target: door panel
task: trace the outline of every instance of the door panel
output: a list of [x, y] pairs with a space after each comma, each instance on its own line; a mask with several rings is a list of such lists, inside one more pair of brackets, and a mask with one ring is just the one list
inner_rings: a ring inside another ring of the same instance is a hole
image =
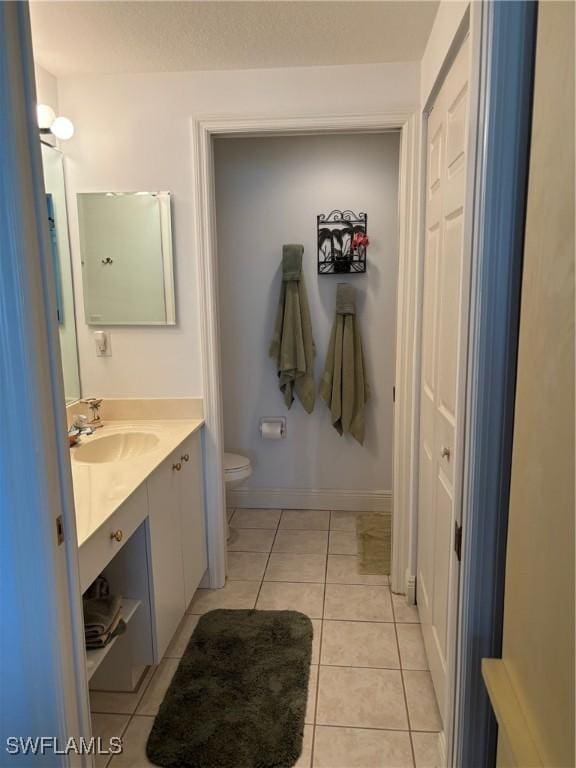
[[423, 626], [432, 624], [434, 580], [434, 557], [435, 523], [433, 511], [435, 490], [434, 485], [436, 448], [435, 441], [436, 362], [438, 265], [442, 244], [442, 233], [441, 222], [442, 164], [444, 149], [444, 120], [440, 110], [430, 117], [429, 130], [427, 197], [426, 247], [424, 265], [423, 310], [422, 377], [420, 419], [419, 548], [417, 583], [419, 610]]
[[464, 162], [466, 135], [467, 105], [467, 99], [468, 83], [466, 82], [447, 110], [447, 164], [448, 178], [451, 178], [459, 169], [463, 167]]
[[440, 259], [440, 277], [441, 295], [439, 305], [438, 334], [438, 405], [448, 414], [454, 418], [456, 402], [457, 351], [460, 301], [460, 282], [462, 239], [462, 214], [445, 222], [443, 250]]
[[451, 607], [458, 576], [458, 565], [453, 548], [454, 522], [460, 519], [460, 511], [455, 504], [454, 471], [463, 458], [455, 455], [456, 434], [459, 427], [458, 396], [465, 352], [462, 348], [467, 321], [463, 314], [463, 297], [464, 233], [468, 107], [469, 43], [465, 40], [438, 94], [428, 122], [426, 232], [426, 246], [424, 271], [420, 448], [419, 518], [417, 597], [427, 655], [441, 715], [445, 724], [449, 710], [448, 691], [449, 650], [452, 646], [450, 619], [454, 612]]

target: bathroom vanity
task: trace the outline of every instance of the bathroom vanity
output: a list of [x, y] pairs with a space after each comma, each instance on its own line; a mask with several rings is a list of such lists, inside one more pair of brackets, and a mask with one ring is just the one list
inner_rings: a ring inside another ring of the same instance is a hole
[[82, 436], [80, 445], [71, 448], [72, 468], [76, 512], [81, 590], [83, 594], [101, 572], [107, 579], [112, 592], [122, 596], [126, 631], [102, 649], [87, 651], [87, 669], [91, 687], [106, 690], [133, 690], [147, 665], [160, 662], [207, 567], [202, 458], [202, 418], [191, 419], [148, 419], [108, 421], [91, 436]]
[[[133, 691], [146, 667], [160, 662], [206, 570], [207, 562], [202, 457], [203, 402], [195, 398], [129, 398], [105, 398], [102, 407], [103, 426], [70, 449], [79, 557], [80, 586], [83, 595], [101, 573], [106, 579], [113, 595], [122, 596], [122, 616], [127, 630], [100, 649], [87, 651], [87, 671], [92, 689]], [[113, 377], [120, 369], [124, 378], [131, 362], [111, 360], [113, 333], [127, 340], [135, 328], [175, 326], [176, 314], [171, 218], [172, 198], [168, 191], [83, 191], [67, 201], [63, 154], [53, 147], [43, 143], [42, 154], [61, 352], [69, 423], [86, 411], [86, 401], [82, 401], [77, 346], [92, 335], [90, 353], [99, 358], [93, 373], [97, 382], [104, 369]], [[78, 213], [77, 265], [82, 285], [81, 294], [73, 288], [68, 213], [74, 202]], [[77, 334], [76, 317], [83, 317], [87, 327]], [[88, 390], [94, 385], [87, 376]]]

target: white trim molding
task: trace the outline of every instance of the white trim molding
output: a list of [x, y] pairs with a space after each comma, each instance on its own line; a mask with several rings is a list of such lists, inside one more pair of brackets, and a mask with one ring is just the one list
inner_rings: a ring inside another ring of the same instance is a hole
[[230, 506], [237, 508], [303, 509], [310, 509], [361, 512], [392, 512], [392, 495], [390, 491], [310, 489], [276, 488], [236, 488], [229, 493]]
[[[420, 222], [420, 112], [416, 109], [376, 114], [256, 117], [234, 116], [194, 116], [191, 121], [194, 161], [192, 171], [195, 184], [195, 250], [198, 256], [198, 275], [200, 302], [200, 321], [203, 362], [205, 421], [205, 465], [209, 582], [212, 588], [224, 586], [226, 557], [225, 491], [223, 475], [224, 446], [220, 351], [212, 136], [236, 136], [295, 135], [341, 132], [367, 133], [401, 130], [399, 213], [400, 238], [399, 250], [398, 318], [396, 336], [396, 366], [401, 375], [396, 386], [393, 498], [392, 547], [393, 557], [392, 584], [395, 591], [403, 593], [407, 590], [406, 570], [415, 573], [416, 511], [415, 491], [417, 479], [414, 449], [417, 438], [418, 418], [417, 409], [419, 343], [418, 326], [418, 292], [421, 281], [421, 264], [417, 233]], [[305, 498], [313, 499], [312, 508], [324, 503], [331, 509], [349, 509], [355, 498], [367, 509], [390, 505], [389, 491], [345, 497], [342, 492], [321, 496], [325, 492], [291, 490], [292, 505], [297, 509]], [[282, 488], [282, 505], [287, 504], [288, 492]], [[267, 499], [280, 499], [273, 488]]]
[[420, 247], [422, 120], [420, 113], [414, 113], [405, 124], [402, 132], [401, 145], [399, 197], [399, 248], [396, 344], [396, 373], [394, 421], [393, 472], [393, 491], [394, 507], [391, 581], [393, 592], [406, 593], [409, 604], [416, 604], [416, 592], [418, 459], [420, 352], [421, 345], [420, 322], [420, 301], [423, 261]]
[[405, 574], [405, 587], [406, 601], [408, 605], [416, 605], [416, 575], [413, 573], [407, 570]]
[[214, 202], [213, 159], [210, 131], [200, 122], [192, 121], [192, 132], [194, 165], [193, 169], [195, 196], [195, 249], [198, 256], [200, 324], [203, 368], [205, 429], [203, 435], [205, 502], [207, 518], [207, 541], [210, 588], [224, 587], [226, 572], [226, 494], [224, 481], [223, 448], [223, 414], [220, 369], [220, 343], [217, 264]]

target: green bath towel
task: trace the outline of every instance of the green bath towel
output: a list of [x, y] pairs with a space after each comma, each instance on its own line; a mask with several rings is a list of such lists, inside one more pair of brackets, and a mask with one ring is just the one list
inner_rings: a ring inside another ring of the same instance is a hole
[[304, 249], [302, 245], [283, 245], [282, 269], [283, 275], [281, 292], [274, 333], [271, 343], [269, 353], [276, 361], [279, 383], [287, 408], [291, 407], [295, 392], [308, 414], [314, 410], [315, 392], [313, 376], [313, 364], [315, 351], [309, 307], [302, 272], [302, 258]]
[[365, 428], [364, 407], [369, 397], [369, 388], [366, 380], [360, 331], [355, 312], [355, 288], [349, 284], [337, 284], [336, 315], [331, 335], [324, 372], [320, 387], [320, 396], [330, 407], [333, 427], [341, 434], [349, 433], [361, 444], [363, 444]]

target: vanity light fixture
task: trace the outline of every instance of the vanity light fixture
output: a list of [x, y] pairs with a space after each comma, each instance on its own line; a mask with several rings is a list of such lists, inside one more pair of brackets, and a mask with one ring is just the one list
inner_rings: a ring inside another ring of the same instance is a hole
[[37, 119], [40, 132], [41, 135], [51, 134], [61, 140], [68, 140], [74, 135], [74, 126], [72, 122], [69, 118], [62, 116], [56, 116], [54, 110], [48, 105], [40, 103], [37, 107]]
[[56, 117], [54, 110], [49, 105], [43, 104], [37, 104], [37, 119], [38, 125], [41, 130], [50, 130], [51, 125], [55, 121]]

